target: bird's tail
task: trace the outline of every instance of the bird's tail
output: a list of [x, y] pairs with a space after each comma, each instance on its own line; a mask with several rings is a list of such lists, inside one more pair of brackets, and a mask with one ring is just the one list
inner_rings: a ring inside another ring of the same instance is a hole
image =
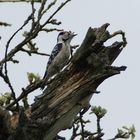
[[42, 91], [44, 88], [45, 88], [47, 79], [47, 73], [48, 75], [47, 71], [46, 71], [43, 77], [43, 81], [40, 88], [41, 88]]
[[47, 70], [46, 70], [44, 75], [43, 78], [44, 80], [46, 78], [48, 74]]

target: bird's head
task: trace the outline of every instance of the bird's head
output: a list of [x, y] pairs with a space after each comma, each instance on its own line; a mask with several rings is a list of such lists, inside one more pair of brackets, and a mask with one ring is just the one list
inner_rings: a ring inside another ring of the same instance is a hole
[[57, 38], [57, 42], [66, 42], [70, 43], [70, 42], [74, 36], [78, 35], [73, 33], [75, 32], [67, 31], [62, 31], [64, 32], [60, 32]]

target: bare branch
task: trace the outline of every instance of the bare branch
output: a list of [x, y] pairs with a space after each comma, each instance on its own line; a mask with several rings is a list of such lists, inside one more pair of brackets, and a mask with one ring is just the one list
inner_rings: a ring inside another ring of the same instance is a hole
[[61, 24], [60, 20], [59, 22], [55, 19], [53, 19], [49, 21], [50, 24], [55, 25], [60, 25]]
[[14, 95], [16, 95], [14, 90], [10, 82], [9, 78], [5, 73], [5, 76], [2, 72], [2, 66], [0, 70], [0, 75], [3, 79], [5, 82], [6, 83], [7, 83], [11, 91], [13, 99], [15, 100], [15, 104], [17, 105], [17, 109], [19, 112], [19, 105], [17, 99], [16, 101], [16, 96]]
[[30, 57], [32, 55], [30, 54], [35, 54], [45, 56], [51, 56], [49, 54], [43, 53], [37, 51], [31, 50], [27, 50], [22, 48], [20, 49], [22, 52], [26, 52]]
[[3, 79], [5, 82], [6, 84], [8, 81], [6, 77], [2, 71], [2, 67], [0, 67], [0, 75]]
[[42, 17], [44, 13], [41, 12], [44, 10], [45, 5], [47, 1], [48, 0], [42, 0], [42, 2], [40, 8], [38, 12], [38, 21], [37, 21], [39, 24], [41, 17]]
[[65, 31], [62, 29], [53, 28], [49, 29], [43, 28], [42, 31], [44, 31], [48, 33], [48, 32], [57, 31]]
[[49, 4], [47, 8], [43, 11], [42, 10], [42, 15], [45, 14], [48, 10], [52, 8], [52, 6], [54, 6], [56, 4], [57, 0], [55, 0]]
[[32, 29], [35, 24], [35, 12], [36, 10], [34, 6], [34, 0], [31, 0], [32, 13]]
[[[70, 140], [74, 140], [76, 137], [80, 135], [81, 134], [77, 133], [78, 129], [79, 129], [79, 125], [78, 124], [74, 124], [73, 122], [72, 128], [73, 130], [72, 131], [72, 135], [70, 139]], [[76, 126], [75, 127], [75, 125], [76, 125]]]
[[84, 126], [82, 117], [83, 117], [81, 112], [80, 111], [79, 115], [80, 113], [79, 118], [81, 126], [81, 136], [82, 140], [84, 140]]
[[61, 3], [61, 4], [56, 10], [48, 19], [42, 26], [41, 24], [42, 29], [46, 24], [50, 23], [50, 20], [63, 8], [67, 3], [71, 1], [72, 0], [67, 0], [63, 3]]
[[[10, 55], [10, 52], [9, 55], [8, 54], [7, 56], [9, 46], [12, 40], [19, 31], [23, 29], [24, 25], [25, 27], [31, 19], [32, 18], [32, 14], [31, 14], [20, 28], [11, 36], [6, 45], [5, 56], [5, 58], [4, 59], [0, 61], [0, 65], [2, 65], [4, 62], [7, 67], [7, 63], [6, 65], [7, 61], [9, 61], [12, 57], [13, 55], [14, 57], [14, 54], [18, 51], [17, 49], [14, 53], [14, 50], [12, 50]], [[12, 56], [10, 56], [11, 55], [12, 53]]]
[[15, 59], [12, 58], [9, 60], [15, 64], [20, 62], [19, 61]]
[[[22, 91], [19, 97], [17, 97], [17, 101], [20, 101], [21, 100], [28, 95], [28, 94], [37, 89], [40, 88], [40, 87], [44, 81], [45, 80], [39, 80], [41, 81], [34, 82], [26, 87], [27, 88], [22, 88]], [[10, 110], [12, 106], [13, 107], [16, 103], [14, 100], [13, 102], [8, 105], [7, 105], [6, 109]]]
[[[10, 89], [12, 94], [12, 97], [15, 100], [16, 103], [17, 109], [19, 111], [19, 104], [16, 98], [16, 94], [12, 85], [11, 82], [10, 82], [9, 77], [7, 75], [5, 75], [6, 81], [5, 82], [7, 83]], [[7, 81], [7, 82], [6, 81]]]
[[49, 4], [47, 8], [48, 11], [52, 6], [54, 6], [56, 4], [57, 0], [55, 0]]
[[4, 22], [0, 22], [0, 26], [11, 26], [11, 24]]
[[5, 58], [5, 63], [4, 67], [5, 71], [5, 76], [7, 80], [7, 82], [6, 82], [8, 85], [12, 93], [12, 96], [16, 103], [18, 109], [19, 109], [19, 105], [17, 100], [16, 99], [16, 94], [14, 90], [14, 88], [13, 88], [8, 75], [7, 64], [7, 60], [8, 62], [7, 57], [8, 50], [10, 43], [14, 37], [19, 31], [23, 29], [23, 27], [27, 25], [30, 20], [31, 20], [32, 14], [31, 14], [24, 23], [11, 37], [8, 41], [6, 45], [5, 56], [4, 60]]
[[125, 36], [125, 32], [121, 31], [123, 30], [118, 30], [120, 31], [117, 31], [110, 35], [110, 39], [111, 38], [117, 35], [122, 35], [123, 45], [124, 48], [127, 44], [127, 41]]

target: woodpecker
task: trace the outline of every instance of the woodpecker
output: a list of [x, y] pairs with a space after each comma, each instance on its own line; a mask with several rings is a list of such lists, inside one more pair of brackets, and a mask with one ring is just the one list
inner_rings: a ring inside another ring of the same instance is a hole
[[55, 47], [54, 47], [50, 56], [47, 64], [45, 73], [43, 79], [45, 78], [45, 79], [47, 78], [48, 79], [62, 70], [62, 69], [68, 62], [71, 55], [71, 47], [70, 43], [74, 36], [75, 36], [77, 35], [70, 31], [62, 31], [64, 32], [60, 32], [57, 38], [57, 43]]

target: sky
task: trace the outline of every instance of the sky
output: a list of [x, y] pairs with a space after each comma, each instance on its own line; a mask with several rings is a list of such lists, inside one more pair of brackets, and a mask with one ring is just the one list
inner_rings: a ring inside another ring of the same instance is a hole
[[[139, 86], [140, 70], [140, 66], [139, 62], [140, 58], [139, 52], [140, 52], [139, 42], [140, 22], [140, 0], [106, 0], [73, 0], [62, 9], [55, 17], [61, 21], [62, 21], [62, 25], [58, 28], [73, 31], [79, 35], [73, 40], [72, 44], [80, 44], [85, 36], [86, 32], [89, 27], [99, 27], [105, 23], [110, 23], [108, 30], [112, 32], [119, 30], [125, 31], [128, 44], [113, 64], [115, 66], [127, 65], [127, 70], [119, 75], [114, 76], [110, 78], [105, 81], [99, 86], [97, 90], [102, 92], [101, 93], [92, 97], [91, 101], [91, 105], [100, 105], [108, 110], [107, 115], [103, 119], [101, 123], [105, 133], [106, 133], [104, 139], [112, 138], [116, 134], [116, 130], [124, 125], [128, 126], [135, 125], [136, 129], [136, 140], [140, 140], [140, 125], [139, 121], [140, 117], [140, 111], [139, 107], [140, 103]], [[28, 55], [23, 53], [24, 54], [18, 54], [14, 57], [19, 60], [20, 60], [20, 64], [14, 66], [11, 62], [8, 66], [9, 68], [9, 75], [14, 88], [17, 94], [20, 93], [22, 87], [25, 87], [28, 83], [27, 76], [26, 72], [31, 72], [38, 73], [43, 76], [48, 58], [40, 56], [33, 55], [33, 57], [29, 57]], [[30, 4], [20, 3], [0, 3], [0, 21], [4, 21], [12, 24], [12, 26], [4, 28], [0, 26], [0, 36], [2, 36], [2, 40], [0, 42], [0, 59], [3, 57], [5, 44], [6, 42], [16, 29], [18, 29], [29, 14], [31, 10]], [[56, 44], [57, 32], [52, 33], [42, 33], [37, 37], [36, 41], [39, 48], [40, 52], [50, 53], [55, 44]], [[23, 39], [22, 34], [24, 32], [20, 32], [11, 43], [10, 48], [12, 48]], [[0, 78], [0, 93], [3, 93], [9, 89], [3, 82]], [[29, 99], [32, 103], [34, 95], [40, 94], [40, 91], [38, 90], [31, 95]], [[106, 45], [110, 44], [116, 40], [120, 41], [122, 39], [119, 37], [115, 37], [115, 39], [108, 41]], [[86, 115], [87, 118], [95, 119], [96, 118]], [[91, 129], [94, 127], [94, 124], [88, 127]], [[28, 32], [28, 27], [23, 30]], [[38, 4], [35, 6], [38, 7]]]

